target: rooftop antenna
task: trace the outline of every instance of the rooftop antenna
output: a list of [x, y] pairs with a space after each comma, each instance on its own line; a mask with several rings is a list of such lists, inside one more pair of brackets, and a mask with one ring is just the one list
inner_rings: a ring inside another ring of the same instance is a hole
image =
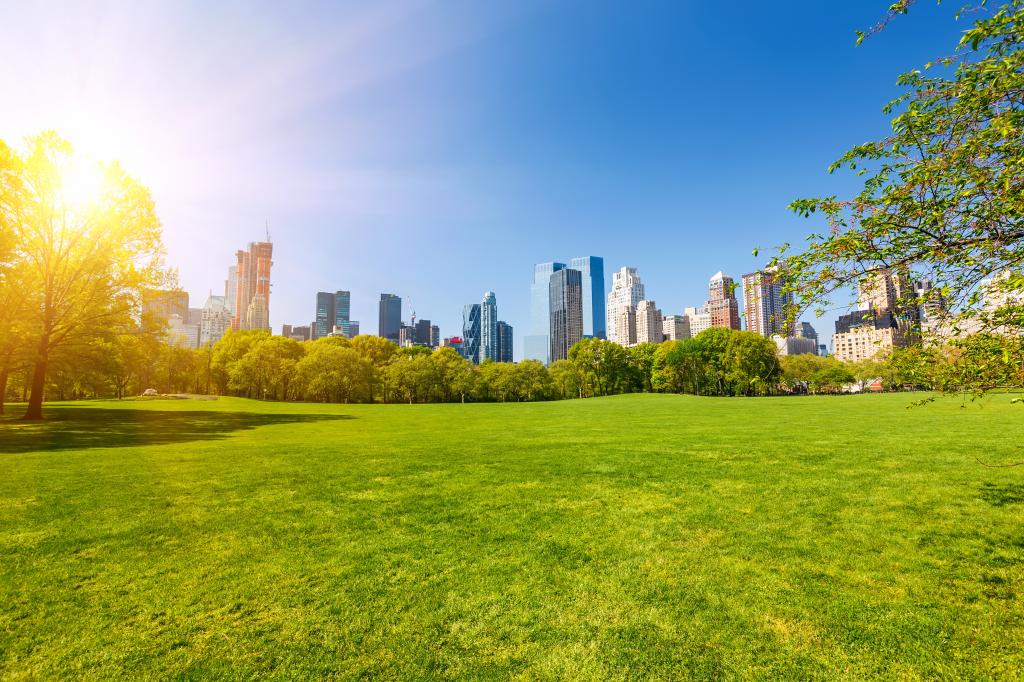
[[266, 220], [265, 218], [266, 236], [266, 240], [267, 242], [271, 242], [271, 237], [269, 229], [269, 218], [267, 218]]

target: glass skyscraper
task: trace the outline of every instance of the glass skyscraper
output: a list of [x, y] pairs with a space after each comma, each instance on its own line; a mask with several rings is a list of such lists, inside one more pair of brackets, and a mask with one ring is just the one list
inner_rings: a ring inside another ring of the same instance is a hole
[[471, 304], [464, 306], [463, 337], [463, 346], [462, 353], [465, 358], [476, 364], [481, 361], [480, 355], [481, 309], [481, 304]]
[[524, 337], [524, 357], [548, 364], [550, 360], [550, 296], [549, 287], [552, 274], [566, 268], [566, 263], [548, 262], [535, 265], [533, 281], [531, 287], [531, 312], [529, 334]]
[[498, 355], [496, 359], [499, 362], [513, 362], [513, 327], [504, 321], [497, 321]]
[[499, 349], [498, 324], [495, 293], [488, 291], [484, 296], [480, 305], [480, 361], [487, 359], [498, 361]]
[[577, 269], [561, 269], [551, 275], [549, 285], [550, 325], [550, 361], [567, 359], [569, 349], [582, 339], [582, 275]]
[[392, 341], [398, 344], [399, 338], [399, 333], [402, 323], [402, 299], [398, 296], [393, 294], [383, 293], [380, 296], [379, 309], [379, 326], [378, 335]]
[[606, 321], [604, 263], [602, 257], [587, 256], [572, 258], [568, 267], [580, 271], [582, 279], [582, 303], [583, 337], [606, 339]]
[[313, 334], [314, 339], [325, 337], [333, 331], [333, 326], [335, 323], [335, 295], [328, 292], [318, 292], [316, 296], [316, 310]]

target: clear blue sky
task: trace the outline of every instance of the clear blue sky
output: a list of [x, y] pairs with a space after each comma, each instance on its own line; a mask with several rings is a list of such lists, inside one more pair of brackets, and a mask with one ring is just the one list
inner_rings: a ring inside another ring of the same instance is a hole
[[[271, 323], [308, 323], [317, 290], [351, 289], [353, 318], [375, 334], [378, 296], [383, 290], [412, 298], [418, 315], [440, 323], [443, 335], [459, 334], [462, 306], [495, 290], [500, 317], [515, 326], [517, 358], [527, 321], [532, 263], [583, 255], [603, 255], [609, 272], [625, 264], [638, 267], [649, 295], [667, 315], [704, 302], [708, 277], [720, 269], [736, 278], [762, 264], [750, 250], [799, 239], [820, 225], [791, 216], [785, 206], [799, 196], [850, 192], [856, 178], [826, 175], [826, 166], [845, 149], [888, 130], [880, 106], [896, 94], [896, 75], [950, 51], [965, 23], [952, 21], [956, 7], [922, 0], [913, 13], [857, 48], [853, 32], [880, 19], [889, 0], [847, 2], [713, 2], [679, 0], [660, 2], [447, 2], [287, 3], [1, 3], [0, 138], [10, 141], [51, 126], [96, 155], [117, 157], [152, 188], [165, 229], [169, 261], [198, 306], [211, 288], [218, 293], [236, 248], [261, 237], [268, 217], [275, 245]], [[827, 339], [832, 325], [828, 318], [812, 322]]]

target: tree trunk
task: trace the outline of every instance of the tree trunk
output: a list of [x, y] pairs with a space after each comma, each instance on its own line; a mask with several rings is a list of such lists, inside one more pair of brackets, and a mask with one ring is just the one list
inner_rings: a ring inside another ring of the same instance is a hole
[[27, 420], [39, 420], [43, 419], [42, 407], [44, 396], [45, 384], [48, 362], [48, 334], [44, 334], [40, 342], [39, 352], [33, 373], [30, 396], [27, 410], [23, 418]]
[[5, 414], [5, 403], [6, 389], [8, 381], [9, 370], [5, 368], [0, 373], [0, 415]]

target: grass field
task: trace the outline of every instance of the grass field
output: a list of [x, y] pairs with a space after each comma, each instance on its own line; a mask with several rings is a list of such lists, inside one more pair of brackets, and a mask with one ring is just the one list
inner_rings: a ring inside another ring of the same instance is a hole
[[745, 399], [637, 395], [557, 403], [406, 406], [297, 405], [236, 400], [53, 404], [46, 425], [0, 421], [0, 678], [313, 677], [618, 679], [623, 678], [1024, 678], [1024, 467], [997, 469], [978, 464], [1024, 458], [1024, 408], [998, 395], [964, 409], [953, 399], [908, 411], [906, 395]]

